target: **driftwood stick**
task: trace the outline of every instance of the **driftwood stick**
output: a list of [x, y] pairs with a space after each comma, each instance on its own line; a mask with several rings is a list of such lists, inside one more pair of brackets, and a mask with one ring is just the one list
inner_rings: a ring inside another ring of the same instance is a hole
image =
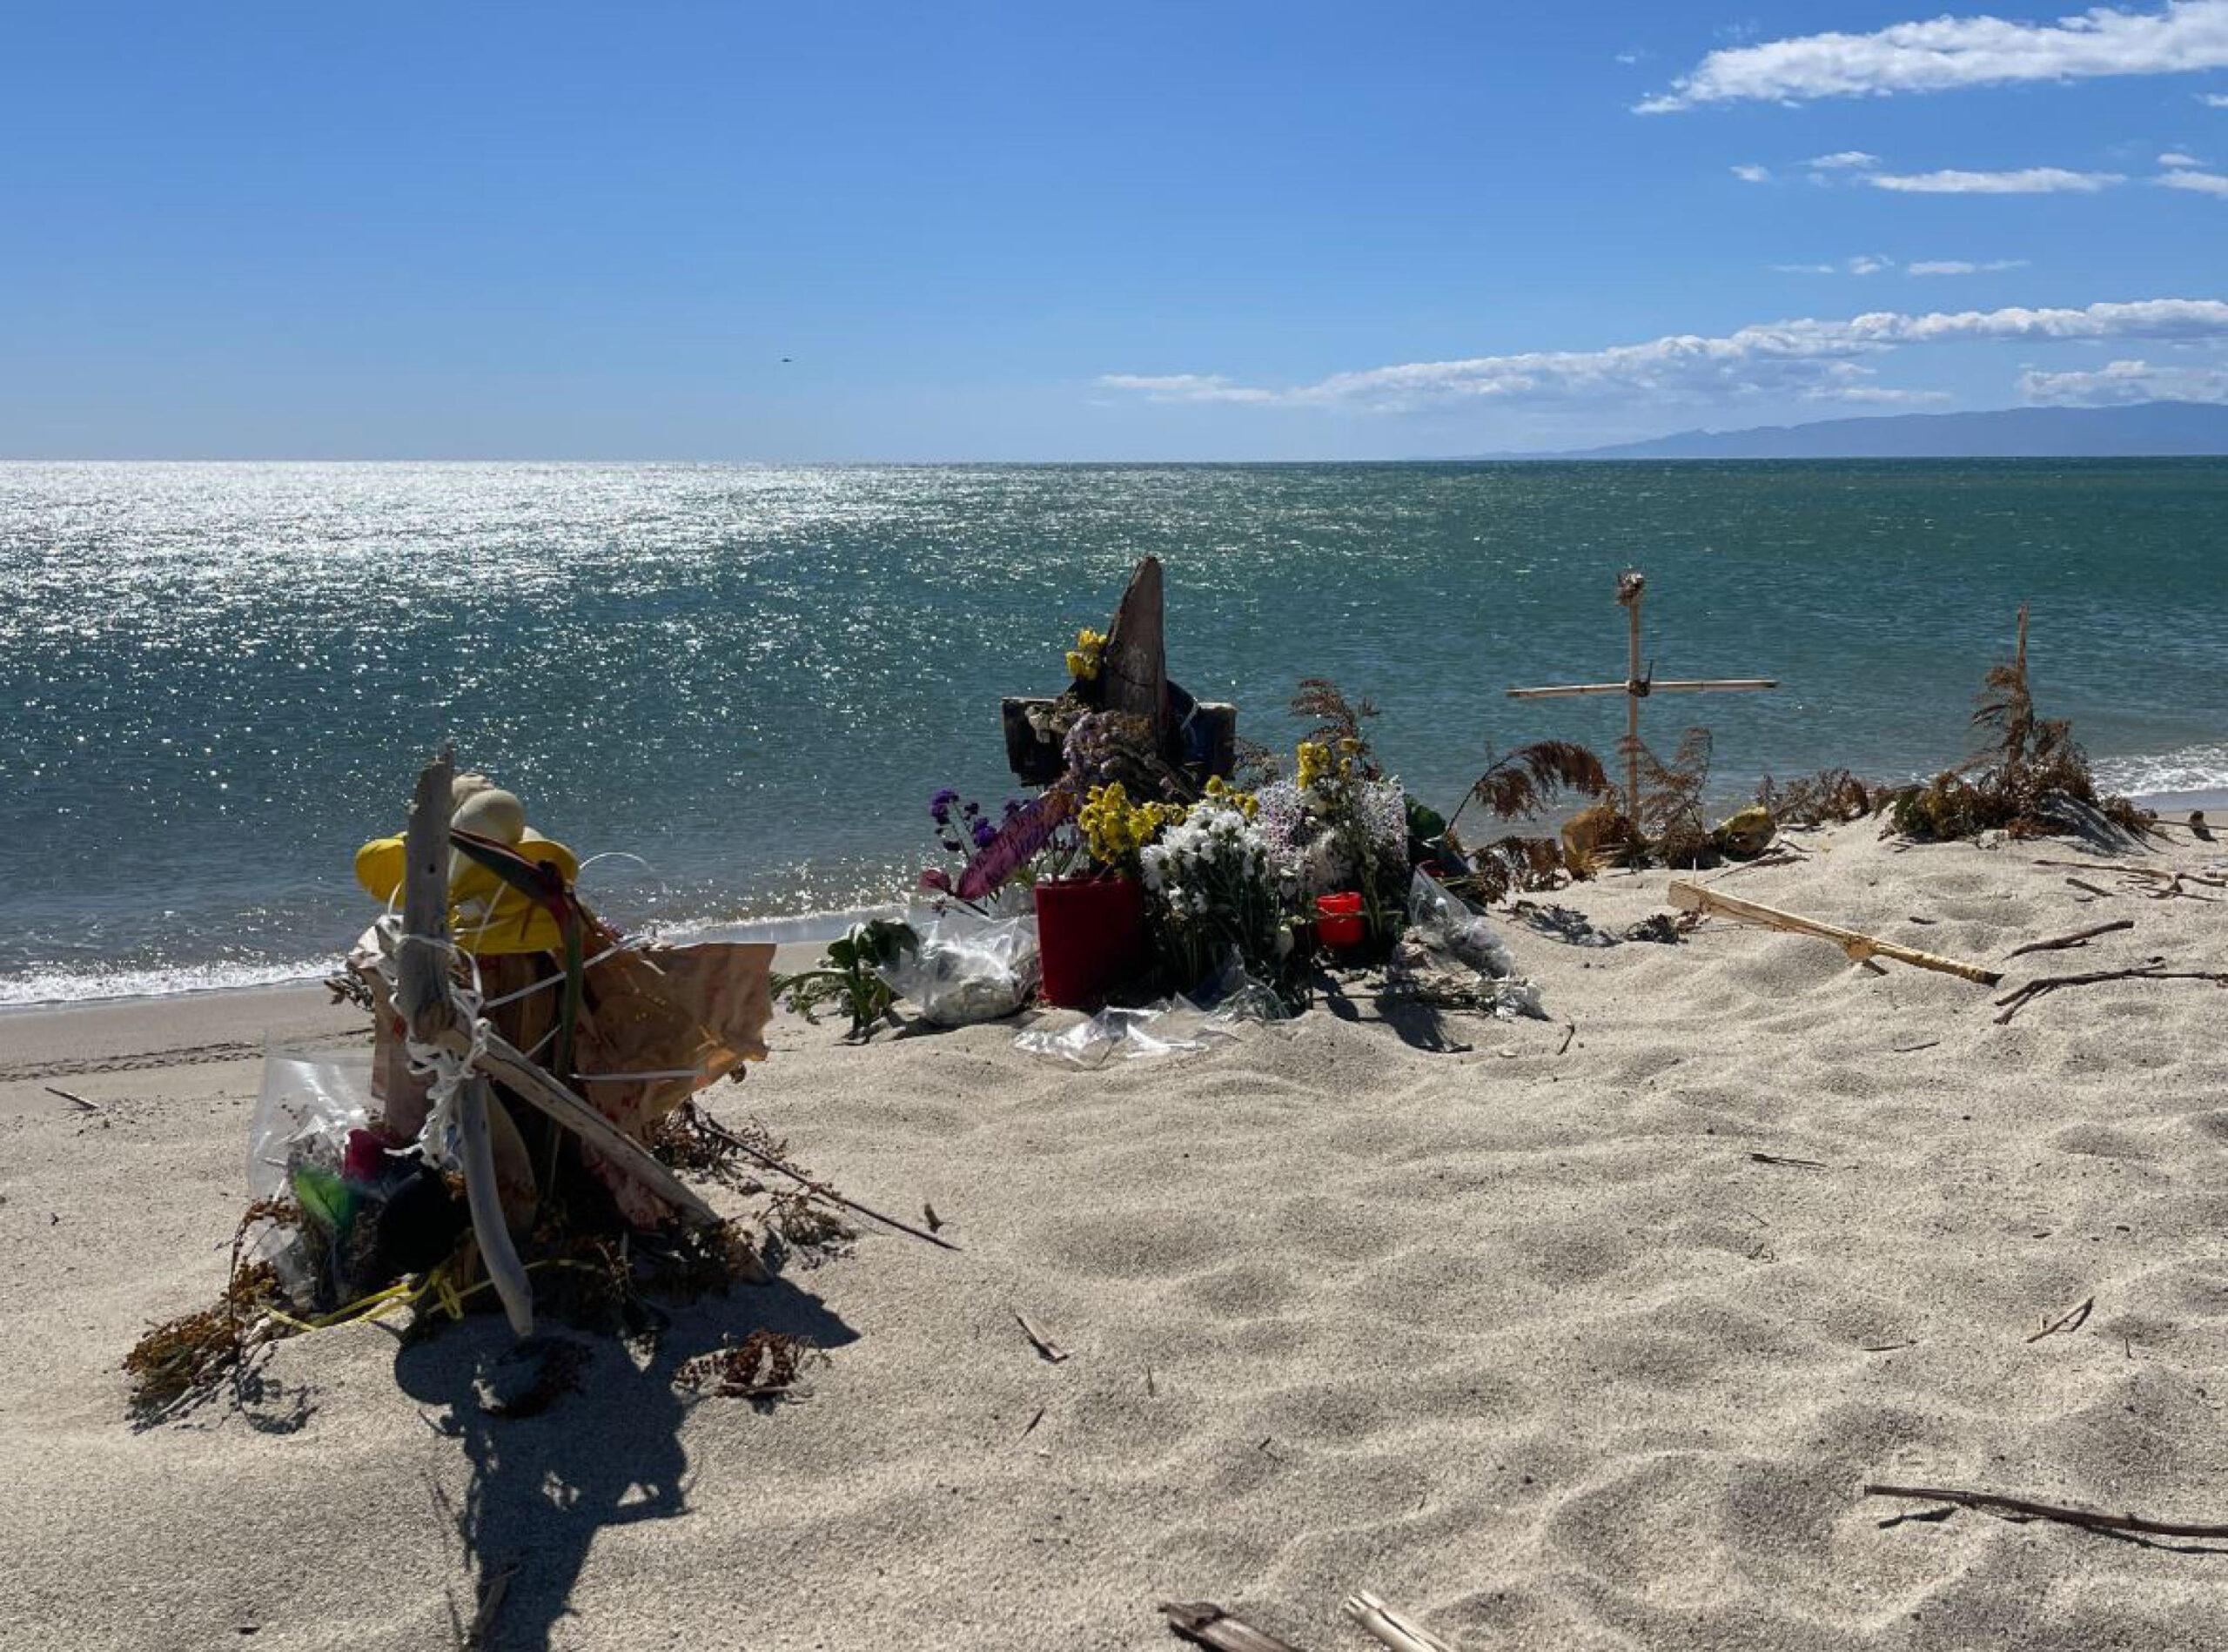
[[1862, 1488], [1864, 1495], [1937, 1501], [2028, 1519], [2050, 1521], [2102, 1531], [2199, 1539], [2228, 1539], [2228, 1525], [2162, 1521], [2135, 1514], [2117, 1515], [1976, 1491], [1954, 1488], [1905, 1487], [1867, 1483]]
[[2115, 898], [2115, 892], [2077, 877], [2069, 876], [2064, 880], [2068, 885], [2097, 897]]
[[69, 1091], [52, 1085], [44, 1085], [44, 1089], [47, 1092], [67, 1101], [85, 1112], [97, 1114], [103, 1110], [96, 1104]]
[[1366, 1591], [1357, 1591], [1342, 1603], [1342, 1611], [1363, 1630], [1394, 1652], [1453, 1652], [1453, 1648], [1390, 1607], [1384, 1600]]
[[2029, 943], [2015, 949], [2005, 955], [2007, 960], [2036, 952], [2081, 947], [2098, 936], [2134, 928], [2133, 919], [2119, 919], [2096, 925], [2060, 937]]
[[[808, 1176], [773, 1155], [765, 1153], [717, 1122], [700, 1105], [695, 1114], [704, 1128], [720, 1142], [763, 1168], [785, 1175], [818, 1197], [889, 1227], [950, 1252], [959, 1252], [963, 1246], [842, 1195], [831, 1187]], [[924, 1207], [924, 1213], [934, 1215]]]
[[2037, 977], [1996, 1001], [2003, 1012], [1994, 1018], [1996, 1024], [2005, 1024], [2030, 1003], [2058, 989], [2125, 979], [2158, 980], [2188, 979], [2206, 981], [2228, 987], [2228, 971], [2171, 970], [2164, 969], [2163, 958], [2154, 957], [2135, 967], [2062, 976]]
[[1671, 883], [1668, 892], [1673, 905], [1683, 910], [1727, 917], [1748, 924], [1828, 941], [1841, 947], [1853, 962], [1864, 963], [1878, 956], [1990, 986], [1999, 984], [2002, 973], [1755, 903], [1683, 880]]
[[[449, 843], [453, 755], [446, 748], [419, 776], [406, 837], [404, 922], [395, 956], [397, 1005], [407, 1022], [409, 1039], [417, 1044], [438, 1044], [468, 1054], [471, 1045], [451, 995], [447, 924]], [[477, 1247], [514, 1334], [522, 1340], [534, 1335], [534, 1321], [532, 1286], [504, 1220], [495, 1176], [487, 1110], [489, 1097], [485, 1078], [467, 1071], [456, 1097], [461, 1165]]]
[[1224, 1652], [1300, 1652], [1288, 1642], [1263, 1632], [1209, 1602], [1169, 1602], [1158, 1605], [1172, 1632], [1185, 1640]]
[[2086, 1322], [2093, 1308], [2094, 1299], [2093, 1295], [2056, 1320], [2043, 1322], [2040, 1329], [2025, 1339], [2027, 1343], [2032, 1344], [2054, 1334], [2069, 1333], [2077, 1330]]
[[1048, 1363], [1060, 1363], [1070, 1357], [1070, 1352], [1063, 1348], [1018, 1310], [1014, 1310], [1014, 1317], [1032, 1345]]

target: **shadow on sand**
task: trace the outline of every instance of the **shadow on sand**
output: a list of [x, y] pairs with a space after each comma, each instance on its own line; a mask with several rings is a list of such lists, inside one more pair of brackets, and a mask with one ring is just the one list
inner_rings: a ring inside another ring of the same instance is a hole
[[[653, 1344], [554, 1330], [521, 1351], [499, 1316], [481, 1315], [397, 1351], [395, 1376], [406, 1393], [430, 1407], [428, 1426], [460, 1442], [472, 1474], [460, 1508], [436, 1488], [434, 1494], [455, 1528], [474, 1575], [474, 1595], [457, 1611], [460, 1644], [511, 1652], [547, 1649], [598, 1534], [603, 1528], [686, 1514], [681, 1423], [696, 1401], [674, 1385], [683, 1363], [759, 1328], [789, 1334], [830, 1350], [856, 1340], [856, 1333], [815, 1296], [779, 1279], [676, 1307]], [[544, 1408], [489, 1409], [489, 1389], [516, 1388], [519, 1373], [539, 1367], [568, 1375], [579, 1389], [544, 1397]]]

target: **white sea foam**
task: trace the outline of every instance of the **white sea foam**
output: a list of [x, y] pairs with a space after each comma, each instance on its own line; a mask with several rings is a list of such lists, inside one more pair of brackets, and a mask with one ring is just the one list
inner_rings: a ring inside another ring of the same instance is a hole
[[2190, 746], [2164, 753], [2097, 758], [2093, 765], [2099, 789], [2139, 797], [2164, 793], [2179, 794], [2228, 789], [2228, 742]]
[[23, 1008], [304, 984], [315, 981], [339, 968], [339, 960], [335, 957], [266, 964], [219, 964], [137, 968], [37, 969], [0, 977], [0, 1008]]

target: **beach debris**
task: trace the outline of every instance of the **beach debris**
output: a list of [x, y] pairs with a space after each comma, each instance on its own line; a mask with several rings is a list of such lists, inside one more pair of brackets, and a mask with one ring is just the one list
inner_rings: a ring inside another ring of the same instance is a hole
[[2043, 1320], [2038, 1330], [2025, 1339], [2027, 1343], [2032, 1344], [2054, 1334], [2070, 1333], [2079, 1329], [2090, 1316], [2095, 1302], [2092, 1296], [2055, 1320]]
[[1210, 1602], [1162, 1602], [1158, 1609], [1167, 1618], [1171, 1630], [1182, 1639], [1222, 1652], [1300, 1652], [1292, 1644], [1265, 1633]]
[[1800, 1158], [1778, 1155], [1759, 1151], [1750, 1151], [1744, 1155], [1751, 1161], [1770, 1165], [1824, 1171], [1830, 1167], [1823, 1162]]
[[1891, 1046], [1891, 1053], [1914, 1053], [1939, 1046], [1943, 1040], [1937, 1038]]
[[2067, 1524], [2094, 1530], [2152, 1536], [2215, 1540], [2228, 1539], [2228, 1524], [2207, 1524], [2159, 1521], [2131, 1513], [2118, 1515], [1976, 1490], [1867, 1483], [1862, 1488], [1863, 1495], [1938, 1502], [2003, 1514], [2015, 1520], [2037, 1520]]
[[1780, 827], [1812, 829], [1856, 821], [1885, 804], [1888, 797], [1884, 788], [1862, 781], [1849, 769], [1836, 767], [1819, 770], [1815, 775], [1778, 783], [1768, 773], [1756, 789], [1755, 800]]
[[923, 1219], [932, 1234], [940, 1231], [943, 1224], [931, 1203], [924, 1200], [923, 1207]]
[[674, 1386], [687, 1392], [762, 1401], [809, 1397], [809, 1390], [798, 1386], [802, 1373], [814, 1364], [826, 1364], [826, 1356], [809, 1339], [762, 1327], [752, 1331], [739, 1340], [727, 1335], [719, 1349], [683, 1360], [674, 1373]]
[[580, 1391], [581, 1375], [594, 1357], [587, 1344], [567, 1339], [539, 1337], [519, 1342], [495, 1360], [474, 1387], [480, 1408], [490, 1416], [507, 1420], [524, 1420], [544, 1414], [565, 1395]]
[[[1765, 678], [1654, 680], [1652, 661], [1644, 669], [1641, 646], [1641, 605], [1646, 586], [1645, 577], [1638, 569], [1627, 569], [1618, 576], [1617, 600], [1628, 616], [1627, 677], [1621, 682], [1567, 684], [1507, 690], [1510, 697], [1522, 700], [1623, 694], [1627, 702], [1627, 729], [1621, 749], [1626, 760], [1627, 785], [1621, 803], [1626, 820], [1645, 830], [1648, 800], [1641, 791], [1641, 767], [1648, 754], [1641, 738], [1641, 702], [1655, 693], [1694, 693], [1763, 690], [1777, 687], [1776, 680]], [[1666, 776], [1676, 774], [1683, 765], [1676, 761], [1672, 766], [1655, 765]], [[1685, 811], [1676, 801], [1671, 808], [1655, 811], [1663, 816]], [[1688, 755], [1682, 742], [1681, 756]]]
[[1878, 956], [1990, 986], [2001, 982], [2002, 973], [1731, 896], [1686, 881], [1674, 881], [1669, 887], [1671, 903], [1683, 910], [1705, 915], [1727, 917], [1742, 923], [1827, 941], [1841, 947], [1853, 962], [1866, 963]]
[[1891, 794], [1887, 802], [1894, 830], [1913, 839], [1943, 841], [1970, 838], [1999, 829], [2017, 838], [2072, 833], [2119, 847], [2137, 841], [2156, 818], [2123, 796], [2099, 796], [2086, 758], [2065, 721], [2044, 719], [2037, 714], [2027, 674], [2028, 605], [2018, 609], [2014, 658], [1990, 668], [1971, 724], [1983, 737], [1983, 748], [1963, 765]]
[[[2192, 883], [2207, 888], [2228, 890], [2228, 878], [2208, 871], [2179, 870], [2135, 865], [2096, 866], [2093, 863], [2065, 861], [2044, 858], [2035, 861], [2036, 865], [2060, 869], [2074, 868], [2111, 872], [2118, 877], [2124, 890], [2160, 900], [2179, 897], [2207, 901], [2218, 900], [2217, 897], [2198, 895], [2184, 885]], [[2103, 897], [2112, 893], [2069, 876], [2066, 882]]]
[[52, 1085], [44, 1085], [44, 1089], [49, 1093], [66, 1101], [86, 1113], [97, 1115], [104, 1111], [99, 1105], [71, 1091]]
[[1453, 1648], [1368, 1591], [1357, 1591], [1342, 1602], [1342, 1612], [1365, 1632], [1394, 1652], [1455, 1652]]
[[1681, 914], [1661, 912], [1649, 915], [1627, 926], [1621, 934], [1625, 941], [1679, 945], [1699, 924], [1701, 915], [1692, 913]]
[[2154, 980], [2193, 979], [2228, 986], [2228, 971], [2176, 970], [2165, 969], [2164, 957], [2154, 957], [2133, 967], [2052, 977], [2040, 977], [2028, 982], [1995, 1001], [2003, 1012], [1993, 1018], [1997, 1024], [2006, 1024], [2024, 1007], [2041, 997], [2061, 989], [2119, 980]]
[[1574, 1020], [1567, 1025], [1563, 1038], [1555, 1052], [1559, 1056], [1565, 1054], [1569, 1049], [1578, 1029], [1577, 1024]]
[[2077, 877], [2067, 876], [2064, 881], [2068, 885], [2095, 897], [2111, 899], [2114, 896], [2114, 891], [2104, 889]]
[[1018, 1013], [1037, 989], [1043, 970], [1037, 919], [1033, 912], [999, 917], [953, 910], [936, 915], [910, 930], [916, 944], [894, 960], [881, 966], [883, 979], [896, 996], [918, 1005], [923, 1019], [936, 1027], [952, 1028], [1006, 1018]]
[[2103, 935], [2132, 929], [2134, 925], [2132, 919], [2119, 919], [2089, 927], [2065, 936], [2025, 944], [2005, 954], [2006, 960], [2037, 952], [2085, 947], [2088, 942]]
[[1049, 1363], [1060, 1363], [1070, 1358], [1070, 1352], [1057, 1344], [1019, 1310], [1012, 1310], [1015, 1319], [1039, 1354]]
[[864, 1217], [881, 1225], [949, 1251], [958, 1252], [962, 1247], [953, 1242], [848, 1197], [796, 1166], [784, 1157], [782, 1150], [760, 1130], [748, 1135], [726, 1126], [700, 1107], [695, 1110], [695, 1124], [713, 1138], [756, 1165], [786, 1177], [812, 1196]]
[[1021, 1438], [1025, 1439], [1034, 1433], [1046, 1414], [1047, 1407], [1040, 1406], [1022, 1432]]
[[495, 1644], [493, 1637], [498, 1619], [512, 1581], [520, 1567], [513, 1561], [487, 1575], [479, 1588], [473, 1617], [468, 1625], [460, 1622], [452, 1604], [451, 1619], [460, 1652], [485, 1652]]
[[1530, 929], [1567, 944], [1594, 948], [1609, 948], [1621, 944], [1620, 937], [1594, 924], [1586, 915], [1576, 909], [1557, 903], [1519, 899], [1509, 905], [1508, 912], [1520, 919]]

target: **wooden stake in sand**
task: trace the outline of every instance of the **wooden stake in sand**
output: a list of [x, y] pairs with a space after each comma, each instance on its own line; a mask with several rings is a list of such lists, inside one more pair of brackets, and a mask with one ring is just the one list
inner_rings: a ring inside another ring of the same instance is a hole
[[[413, 1044], [446, 1046], [460, 1037], [469, 1049], [451, 992], [447, 923], [453, 756], [446, 748], [419, 776], [406, 834], [403, 931], [396, 944], [396, 1002]], [[460, 1152], [473, 1230], [482, 1259], [516, 1336], [531, 1337], [534, 1324], [531, 1283], [507, 1229], [496, 1183], [488, 1115], [488, 1084], [483, 1074], [467, 1071], [457, 1093]]]
[[1621, 682], [1568, 684], [1507, 690], [1510, 698], [1533, 699], [1623, 694], [1627, 698], [1627, 728], [1624, 746], [1627, 782], [1623, 809], [1627, 820], [1637, 821], [1640, 794], [1640, 708], [1641, 701], [1657, 692], [1685, 693], [1764, 690], [1778, 686], [1774, 679], [1718, 679], [1654, 680], [1652, 663], [1643, 671], [1641, 637], [1641, 608], [1646, 578], [1639, 570], [1628, 569], [1619, 575], [1617, 599], [1628, 614], [1628, 668], [1627, 679]]
[[1991, 986], [2000, 984], [2002, 973], [1736, 897], [1686, 881], [1674, 881], [1668, 889], [1672, 904], [1683, 910], [1726, 917], [1744, 923], [1828, 941], [1840, 946], [1853, 961], [1864, 964], [1879, 956]]

